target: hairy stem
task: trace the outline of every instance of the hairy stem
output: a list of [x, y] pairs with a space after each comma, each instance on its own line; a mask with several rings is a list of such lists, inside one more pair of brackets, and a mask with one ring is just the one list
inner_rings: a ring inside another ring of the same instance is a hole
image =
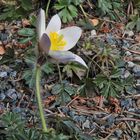
[[44, 132], [48, 132], [46, 125], [46, 123], [43, 110], [42, 101], [40, 91], [40, 85], [41, 71], [40, 66], [36, 66], [36, 93], [39, 110], [39, 112], [42, 124], [43, 130]]

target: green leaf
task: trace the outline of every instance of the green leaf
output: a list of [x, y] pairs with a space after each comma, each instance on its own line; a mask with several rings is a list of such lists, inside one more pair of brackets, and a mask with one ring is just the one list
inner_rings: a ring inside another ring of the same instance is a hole
[[21, 5], [26, 11], [27, 9], [27, 11], [32, 9], [32, 1], [28, 0], [19, 0], [21, 1]]
[[76, 94], [76, 89], [68, 84], [66, 84], [64, 88], [65, 92], [67, 92], [70, 96]]
[[48, 62], [46, 62], [41, 68], [43, 72], [45, 72], [47, 74], [53, 74], [54, 72], [54, 68], [52, 64]]
[[60, 10], [66, 7], [63, 5], [56, 4], [54, 7], [56, 10]]
[[19, 43], [24, 44], [25, 44], [32, 40], [34, 38], [32, 37], [28, 37], [26, 38], [20, 39]]
[[59, 0], [58, 3], [55, 4], [54, 8], [57, 10], [59, 10], [59, 14], [63, 22], [65, 23], [73, 20], [74, 17], [78, 17], [76, 16], [78, 15], [76, 6], [79, 2], [79, 0], [76, 0], [75, 2], [71, 0]]
[[71, 0], [74, 5], [76, 5], [76, 6], [81, 4], [84, 0]]
[[61, 84], [57, 84], [53, 86], [52, 90], [52, 94], [54, 94], [55, 95], [60, 93], [63, 89], [63, 88]]
[[70, 13], [72, 17], [77, 17], [77, 10], [75, 6], [71, 5], [69, 5], [68, 8]]
[[25, 61], [29, 67], [35, 68], [36, 62], [36, 56], [30, 55], [32, 56], [26, 56]]
[[126, 29], [130, 29], [131, 30], [136, 26], [136, 22], [132, 21], [130, 22], [126, 25]]
[[66, 72], [67, 76], [72, 78], [73, 77], [73, 73], [77, 75], [80, 80], [82, 79], [85, 74], [85, 71], [87, 71], [80, 66], [73, 63], [68, 63], [70, 64], [65, 65], [63, 69], [63, 72]]
[[76, 94], [76, 88], [75, 88], [66, 81], [64, 81], [60, 84], [55, 84], [52, 88], [52, 94], [57, 95], [58, 98], [57, 99], [58, 102], [62, 104], [64, 104], [70, 101], [71, 99], [71, 97], [69, 96]]
[[22, 78], [25, 79], [26, 83], [27, 84], [28, 84], [30, 88], [33, 88], [35, 85], [35, 72], [36, 74], [35, 68], [33, 69], [28, 69], [24, 71]]
[[34, 36], [35, 34], [35, 33], [34, 29], [28, 28], [24, 28], [18, 31], [19, 36], [20, 35], [25, 36]]

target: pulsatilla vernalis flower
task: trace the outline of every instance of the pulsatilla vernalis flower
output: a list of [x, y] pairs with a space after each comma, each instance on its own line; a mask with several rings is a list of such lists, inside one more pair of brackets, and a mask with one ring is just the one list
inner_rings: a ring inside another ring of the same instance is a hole
[[71, 51], [67, 51], [69, 50], [75, 46], [78, 41], [80, 37], [82, 32], [81, 28], [80, 28], [76, 26], [69, 27], [62, 29], [61, 28], [61, 22], [60, 18], [57, 14], [52, 17], [46, 29], [45, 18], [45, 14], [44, 10], [41, 9], [38, 16], [37, 27], [38, 34], [40, 45], [39, 49], [45, 54], [47, 54], [58, 62], [66, 63], [67, 62], [74, 61], [79, 63], [86, 67], [88, 67], [87, 66], [83, 59], [77, 55], [72, 53]]

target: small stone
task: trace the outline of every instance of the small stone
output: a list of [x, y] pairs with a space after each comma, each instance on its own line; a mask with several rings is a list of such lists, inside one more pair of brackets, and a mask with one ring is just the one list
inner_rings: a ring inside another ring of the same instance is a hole
[[132, 94], [130, 95], [134, 94], [137, 94], [137, 92], [136, 88], [135, 88], [131, 86], [127, 86], [125, 89], [127, 93]]
[[140, 72], [140, 65], [135, 65], [133, 69], [133, 72], [136, 73]]
[[133, 112], [135, 112], [135, 109], [133, 108], [129, 108], [128, 111]]
[[0, 94], [0, 101], [3, 101], [5, 99], [6, 95], [2, 92]]
[[69, 111], [69, 116], [73, 118], [74, 118], [76, 112], [74, 111]]
[[2, 78], [7, 77], [7, 72], [0, 72], [0, 77]]
[[132, 105], [132, 99], [121, 99], [121, 100], [120, 104], [121, 102], [121, 107], [129, 109], [127, 108], [130, 108]]
[[134, 74], [135, 78], [138, 78], [136, 79], [140, 78], [140, 71], [139, 71]]
[[75, 121], [78, 123], [80, 122], [80, 117], [77, 115], [75, 115], [73, 119]]
[[115, 120], [115, 116], [111, 115], [111, 116], [107, 118], [107, 124], [110, 126], [114, 124]]
[[130, 68], [132, 68], [136, 65], [132, 62], [130, 60], [128, 63], [127, 61], [127, 66]]
[[133, 54], [131, 52], [127, 51], [125, 53], [126, 56], [131, 56]]
[[123, 130], [117, 129], [114, 133], [116, 136], [120, 138], [123, 132], [121, 131]]
[[10, 76], [15, 78], [17, 74], [17, 73], [18, 72], [14, 71], [10, 73]]
[[80, 115], [80, 121], [81, 125], [85, 120], [86, 122], [86, 117], [82, 115], [81, 117]]
[[62, 110], [62, 112], [67, 114], [68, 112], [69, 114], [69, 108], [68, 107], [64, 107], [60, 110]]
[[16, 113], [17, 113], [21, 112], [21, 108], [20, 107], [16, 107], [11, 110]]
[[127, 78], [130, 76], [130, 72], [127, 70], [125, 70], [122, 75], [121, 77], [126, 79]]
[[12, 99], [14, 102], [17, 98], [18, 97], [15, 89], [9, 89], [6, 93], [8, 97]]
[[134, 36], [134, 32], [132, 31], [131, 31], [128, 30], [124, 32], [124, 34], [129, 36], [130, 37]]
[[97, 35], [96, 30], [92, 30], [91, 32], [91, 36], [96, 36]]
[[[17, 98], [20, 99], [22, 98], [22, 94], [18, 92], [17, 93]], [[32, 102], [32, 99], [31, 100]]]
[[128, 41], [124, 40], [123, 39], [123, 43], [122, 47], [129, 48], [130, 47], [130, 43]]
[[140, 90], [140, 79], [137, 79], [136, 82], [136, 89], [139, 90]]
[[90, 127], [90, 122], [91, 121], [87, 120], [83, 123], [82, 128], [82, 129], [86, 129], [85, 128], [89, 129]]

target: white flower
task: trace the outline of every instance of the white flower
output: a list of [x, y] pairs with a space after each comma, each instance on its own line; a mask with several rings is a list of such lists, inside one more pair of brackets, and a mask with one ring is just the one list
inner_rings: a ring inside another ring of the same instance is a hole
[[[77, 55], [72, 53], [73, 52], [67, 51], [69, 50], [75, 46], [78, 41], [80, 37], [82, 32], [81, 28], [80, 28], [76, 26], [69, 27], [62, 29], [61, 28], [61, 22], [60, 18], [57, 14], [53, 16], [48, 25], [46, 29], [45, 20], [45, 14], [44, 10], [41, 9], [38, 17], [38, 21], [37, 30], [40, 41], [43, 40], [43, 42], [44, 42], [43, 37], [46, 33], [50, 40], [49, 56], [56, 60], [56, 61], [65, 63], [70, 61], [74, 61], [79, 63], [86, 67], [87, 69], [87, 66], [83, 59]], [[47, 48], [45, 48], [49, 43], [48, 44], [46, 41], [46, 46], [42, 46], [44, 47], [43, 51], [46, 51]], [[48, 40], [47, 38], [46, 40]], [[43, 44], [45, 45], [44, 43]]]

